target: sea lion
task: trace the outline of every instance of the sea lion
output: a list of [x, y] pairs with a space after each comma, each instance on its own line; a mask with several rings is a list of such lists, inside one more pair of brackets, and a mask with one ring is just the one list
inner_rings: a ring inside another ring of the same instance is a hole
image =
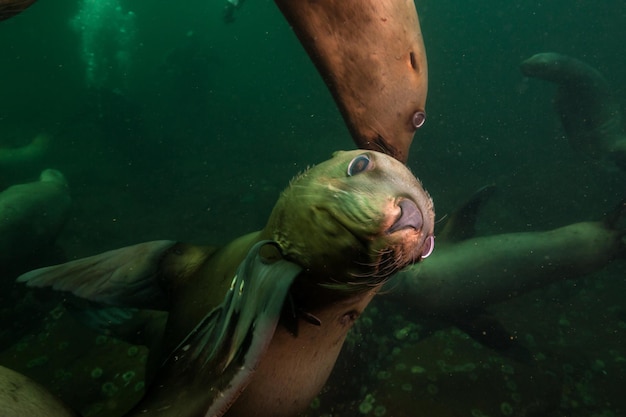
[[[48, 286], [99, 302], [117, 305], [170, 310], [161, 351], [165, 361], [143, 400], [129, 415], [188, 416], [292, 416], [303, 410], [320, 390], [330, 373], [348, 330], [386, 280], [398, 270], [429, 255], [433, 246], [434, 212], [431, 199], [418, 181], [402, 163], [382, 153], [358, 150], [336, 153], [331, 159], [308, 170], [294, 179], [278, 200], [264, 229], [238, 238], [221, 249], [195, 246], [169, 241], [149, 242], [57, 266], [45, 268], [22, 275], [18, 280], [34, 287]], [[275, 245], [278, 253], [272, 263], [260, 252], [268, 245]], [[287, 291], [290, 302], [281, 310]]]
[[609, 159], [623, 170], [626, 170], [626, 135], [622, 128], [620, 107], [616, 100], [608, 83], [601, 73], [587, 64], [577, 59], [557, 53], [539, 53], [522, 62], [521, 70], [524, 75], [549, 81], [557, 84], [555, 107], [572, 148], [595, 160]]
[[51, 394], [45, 388], [23, 375], [2, 366], [0, 366], [0, 417], [77, 417], [80, 416]]
[[414, 0], [275, 0], [328, 86], [358, 147], [384, 152], [405, 163], [415, 131], [425, 122], [425, 104], [427, 92], [427, 68], [426, 55]]
[[0, 21], [5, 20], [14, 16], [20, 13], [33, 4], [37, 0], [0, 0]]
[[31, 165], [40, 162], [48, 149], [50, 141], [49, 135], [44, 134], [39, 134], [28, 144], [20, 147], [12, 148], [0, 147], [0, 173], [18, 171], [23, 170], [25, 166]]
[[41, 173], [39, 181], [11, 186], [0, 193], [0, 270], [4, 275], [13, 272], [23, 272], [26, 265], [31, 267], [41, 260], [41, 256], [50, 248], [68, 219], [71, 202], [68, 185], [62, 173], [53, 169], [46, 169]]
[[[457, 230], [445, 230], [441, 233], [450, 237], [448, 241], [438, 240], [438, 248], [427, 263], [411, 266], [398, 273], [390, 283], [386, 293], [420, 316], [437, 316], [452, 319], [480, 312], [489, 305], [500, 302], [560, 280], [577, 278], [603, 268], [614, 259], [626, 257], [626, 230], [618, 224], [626, 211], [626, 201], [620, 203], [614, 211], [601, 221], [575, 223], [548, 231], [511, 233], [477, 237], [472, 236], [475, 213], [484, 198], [491, 194], [491, 189], [482, 190], [456, 213], [451, 224]], [[465, 218], [470, 221], [464, 224], [461, 218]]]

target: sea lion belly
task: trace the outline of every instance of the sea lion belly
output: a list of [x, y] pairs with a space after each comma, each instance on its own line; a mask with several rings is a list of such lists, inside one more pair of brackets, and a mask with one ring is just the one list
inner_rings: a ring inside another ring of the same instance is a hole
[[294, 416], [303, 411], [321, 390], [332, 370], [350, 328], [377, 292], [378, 287], [345, 300], [339, 301], [311, 313], [320, 320], [320, 326], [298, 319], [296, 336], [282, 324], [278, 327], [268, 349], [250, 383], [225, 416], [230, 417], [285, 417]]

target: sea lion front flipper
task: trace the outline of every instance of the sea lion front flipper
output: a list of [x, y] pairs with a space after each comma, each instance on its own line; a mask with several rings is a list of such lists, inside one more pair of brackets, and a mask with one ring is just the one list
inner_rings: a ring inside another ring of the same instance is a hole
[[169, 356], [158, 372], [157, 379], [162, 382], [152, 385], [142, 400], [129, 415], [182, 416], [202, 415], [218, 417], [223, 415], [244, 389], [273, 336], [286, 297], [292, 282], [301, 271], [301, 267], [282, 258], [276, 245], [269, 241], [261, 241], [254, 245], [238, 268], [229, 290], [223, 302], [207, 314]]
[[110, 251], [97, 255], [58, 265], [33, 270], [18, 277], [17, 281], [25, 283], [30, 287], [50, 287], [55, 290], [69, 292], [79, 297], [100, 303], [117, 306], [164, 310], [168, 308], [168, 299], [162, 283], [159, 279], [161, 261], [177, 243], [173, 241], [162, 240], [143, 243]]
[[410, 146], [416, 129], [422, 126], [425, 120], [425, 104], [427, 92], [427, 66], [425, 50], [414, 0], [316, 0], [275, 0], [325, 81], [337, 104], [358, 147], [383, 152], [406, 163]]
[[609, 84], [600, 72], [584, 62], [568, 56], [556, 53], [539, 53], [522, 62], [521, 70], [524, 75], [552, 82], [558, 86], [555, 101], [555, 107], [572, 148], [593, 159], [607, 159], [612, 161], [623, 170], [626, 170], [626, 134], [622, 129], [620, 107]]
[[442, 231], [436, 235], [438, 239], [447, 243], [462, 241], [475, 236], [475, 225], [479, 210], [482, 206], [493, 194], [496, 190], [496, 186], [492, 184], [484, 186], [479, 189], [460, 207], [451, 214]]

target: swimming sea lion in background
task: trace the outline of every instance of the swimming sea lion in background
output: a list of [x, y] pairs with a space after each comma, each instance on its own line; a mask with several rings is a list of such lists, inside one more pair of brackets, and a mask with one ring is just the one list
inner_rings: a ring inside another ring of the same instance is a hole
[[275, 0], [328, 86], [358, 147], [383, 152], [393, 156], [402, 162], [406, 162], [414, 133], [425, 122], [425, 104], [427, 92], [427, 66], [426, 55], [414, 0]]
[[20, 13], [33, 4], [37, 0], [0, 0], [0, 21], [10, 18]]
[[621, 111], [608, 83], [601, 73], [587, 64], [574, 58], [556, 53], [539, 53], [522, 62], [521, 69], [524, 75], [549, 81], [557, 84], [555, 107], [572, 148], [595, 160], [607, 159], [614, 162], [621, 170], [626, 170], [626, 134], [622, 128]]
[[[492, 192], [488, 187], [478, 193], [452, 217], [441, 234], [450, 238], [446, 241], [438, 238], [438, 248], [426, 263], [411, 266], [400, 272], [390, 282], [386, 294], [402, 304], [419, 317], [435, 316], [455, 324], [489, 346], [493, 347], [486, 338], [494, 335], [473, 333], [475, 323], [483, 320], [486, 307], [561, 280], [578, 278], [603, 268], [614, 259], [626, 257], [626, 228], [618, 224], [626, 212], [626, 201], [619, 204], [617, 208], [602, 221], [576, 223], [548, 231], [511, 233], [477, 237], [472, 236], [477, 209]], [[467, 223], [462, 222], [463, 218], [468, 219]]]
[[23, 375], [2, 366], [0, 366], [0, 416], [5, 417], [78, 417], [79, 415], [73, 411], [50, 393], [45, 388]]
[[5, 172], [19, 171], [24, 169], [24, 167], [41, 161], [42, 158], [48, 149], [50, 141], [50, 137], [45, 134], [39, 134], [27, 145], [15, 148], [0, 147], [0, 173]]
[[69, 217], [71, 201], [68, 185], [62, 173], [53, 169], [46, 169], [41, 173], [39, 181], [11, 186], [0, 193], [0, 267], [1, 275], [8, 274], [12, 272], [23, 272], [25, 267], [34, 265], [41, 261], [42, 254], [51, 247]]
[[[161, 353], [165, 361], [143, 399], [130, 415], [187, 416], [207, 415], [250, 416], [292, 416], [305, 409], [326, 381], [350, 327], [385, 281], [398, 270], [429, 255], [433, 246], [434, 211], [431, 200], [418, 181], [402, 163], [382, 153], [358, 150], [336, 153], [333, 158], [308, 170], [294, 179], [278, 200], [264, 229], [238, 238], [221, 249], [198, 247], [170, 241], [149, 242], [60, 265], [30, 272], [17, 279], [34, 287], [48, 286], [102, 303], [124, 306], [170, 310]], [[268, 257], [261, 252], [273, 246], [275, 254]]]

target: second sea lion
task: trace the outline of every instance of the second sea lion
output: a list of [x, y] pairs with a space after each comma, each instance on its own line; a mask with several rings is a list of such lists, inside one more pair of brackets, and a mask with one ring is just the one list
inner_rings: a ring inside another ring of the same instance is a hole
[[439, 236], [438, 250], [426, 263], [411, 266], [398, 273], [390, 283], [388, 294], [419, 316], [436, 316], [454, 321], [482, 312], [486, 307], [561, 280], [578, 278], [602, 268], [615, 259], [626, 258], [626, 230], [621, 223], [626, 216], [626, 201], [620, 202], [616, 208], [601, 221], [580, 222], [545, 231], [509, 233], [474, 237], [474, 224], [479, 206], [493, 193], [493, 185], [482, 189], [454, 213]]
[[386, 153], [405, 163], [415, 131], [422, 126], [426, 119], [425, 108], [428, 78], [426, 54], [414, 0], [275, 0], [328, 86], [358, 147]]

